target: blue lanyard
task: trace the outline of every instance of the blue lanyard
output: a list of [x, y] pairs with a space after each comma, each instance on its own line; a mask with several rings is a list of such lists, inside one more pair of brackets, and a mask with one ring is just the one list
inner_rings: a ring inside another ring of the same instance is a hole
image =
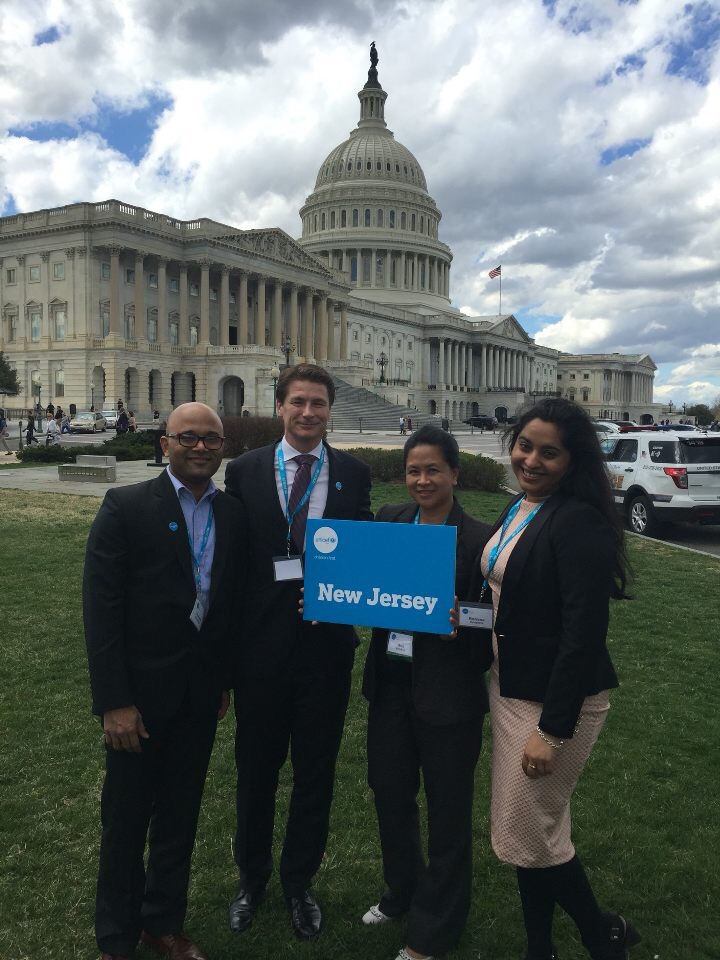
[[201, 593], [201, 564], [205, 553], [212, 528], [214, 516], [212, 505], [210, 505], [209, 510], [208, 517], [202, 538], [199, 553], [197, 556], [194, 549], [193, 540], [189, 530], [188, 537], [194, 567], [196, 588], [197, 592]]
[[277, 448], [276, 460], [285, 502], [285, 513], [288, 525], [287, 542], [289, 551], [289, 546], [291, 539], [291, 533], [292, 523], [295, 517], [308, 501], [317, 482], [324, 463], [325, 455], [325, 450], [323, 446], [306, 491], [293, 512], [289, 513], [289, 496], [287, 476], [283, 452], [279, 444]]
[[539, 502], [537, 505], [516, 529], [505, 540], [505, 535], [509, 527], [516, 515], [524, 498], [520, 498], [508, 512], [502, 526], [500, 537], [497, 544], [491, 550], [488, 559], [488, 569], [483, 583], [482, 590], [484, 592], [488, 585], [489, 579], [499, 556], [502, 551], [515, 537], [519, 535], [535, 516], [543, 505], [544, 501]]
[[[416, 526], [420, 524], [420, 509], [419, 506], [415, 516], [413, 522]], [[449, 517], [449, 513], [444, 519], [440, 525], [445, 525]]]

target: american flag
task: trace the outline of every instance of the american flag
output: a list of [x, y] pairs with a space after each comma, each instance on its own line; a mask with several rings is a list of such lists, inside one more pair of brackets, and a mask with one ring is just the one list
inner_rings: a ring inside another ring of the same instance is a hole
[[498, 266], [492, 270], [488, 274], [491, 279], [501, 276], [501, 267], [500, 265]]

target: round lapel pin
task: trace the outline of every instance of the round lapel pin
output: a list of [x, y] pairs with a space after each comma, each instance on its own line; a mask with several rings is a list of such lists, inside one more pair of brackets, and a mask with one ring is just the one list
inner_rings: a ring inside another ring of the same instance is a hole
[[170, 531], [174, 532], [178, 530], [178, 526], [177, 522], [173, 521], [171, 521], [168, 526]]
[[342, 483], [339, 481], [337, 481], [335, 485], [337, 491], [341, 491], [343, 487]]

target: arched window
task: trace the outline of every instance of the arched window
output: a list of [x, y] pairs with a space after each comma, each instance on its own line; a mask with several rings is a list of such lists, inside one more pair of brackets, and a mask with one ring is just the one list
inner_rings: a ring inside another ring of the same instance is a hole
[[358, 159], [356, 163], [356, 168], [358, 171], [361, 170], [362, 166], [361, 160]]
[[326, 229], [326, 215], [324, 211], [321, 215], [321, 229], [324, 230]]
[[377, 160], [376, 163], [376, 169], [379, 171], [383, 170], [382, 169], [382, 162], [379, 160]]
[[331, 211], [330, 216], [330, 228], [334, 230], [336, 223], [336, 215], [335, 211]]
[[394, 229], [395, 225], [395, 211], [391, 209], [389, 212], [389, 227]]
[[318, 228], [318, 218], [316, 213], [314, 216], [314, 231], [317, 232]]
[[357, 257], [353, 256], [351, 259], [350, 278], [352, 282], [357, 282], [358, 276], [358, 266]]
[[346, 227], [347, 225], [347, 212], [344, 208], [341, 212], [341, 227]]
[[359, 212], [357, 208], [352, 210], [352, 226], [356, 228], [359, 224]]
[[404, 230], [407, 228], [407, 217], [406, 212], [403, 211], [401, 214], [401, 229]]
[[380, 207], [377, 211], [377, 226], [381, 228], [384, 224], [384, 216], [383, 211]]
[[371, 160], [367, 160], [366, 165], [367, 170], [370, 171], [372, 168], [372, 162]]
[[411, 228], [410, 226], [411, 231], [416, 231], [416, 215], [414, 212], [411, 216]]
[[371, 224], [371, 212], [369, 208], [366, 208], [364, 214], [364, 223], [365, 227], [369, 227]]
[[423, 215], [421, 215], [420, 220], [420, 232], [424, 234], [424, 228], [425, 224]]

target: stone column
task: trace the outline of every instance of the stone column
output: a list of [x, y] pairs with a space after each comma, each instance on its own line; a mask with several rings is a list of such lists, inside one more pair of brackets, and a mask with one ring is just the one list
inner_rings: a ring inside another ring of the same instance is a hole
[[117, 246], [109, 247], [110, 257], [110, 309], [109, 332], [111, 336], [121, 336], [120, 288], [120, 258], [121, 248]]
[[370, 288], [376, 288], [376, 272], [377, 250], [374, 248], [370, 250]]
[[271, 322], [271, 345], [275, 348], [280, 349], [282, 345], [282, 297], [283, 291], [282, 284], [276, 280], [274, 284], [273, 291]]
[[306, 290], [304, 294], [304, 299], [302, 315], [303, 333], [303, 353], [305, 361], [308, 362], [313, 356], [313, 290]]
[[[158, 259], [158, 326], [157, 337], [159, 343], [167, 344], [169, 341], [169, 333], [167, 303], [167, 259], [160, 257]], [[163, 377], [163, 381], [167, 378]]]
[[328, 359], [328, 300], [325, 294], [321, 292], [318, 302], [318, 319], [316, 331], [315, 346], [315, 358], [320, 362], [326, 362]]
[[438, 382], [437, 386], [440, 387], [444, 386], [445, 380], [445, 343], [443, 339], [439, 337], [439, 351], [438, 374]]
[[340, 307], [341, 314], [340, 325], [340, 342], [339, 359], [343, 361], [348, 359], [348, 326], [347, 305], [341, 302]]
[[135, 316], [135, 333], [136, 339], [142, 339], [147, 340], [147, 319], [145, 307], [144, 268], [144, 252], [138, 249], [135, 254], [135, 296], [134, 300]]
[[479, 377], [479, 385], [482, 389], [487, 386], [487, 348], [485, 344], [481, 344], [480, 366]]
[[289, 296], [289, 337], [291, 350], [290, 357], [291, 362], [296, 361], [299, 350], [298, 336], [299, 334], [298, 311], [298, 288], [296, 284], [291, 284]]
[[179, 345], [184, 346], [189, 345], [189, 328], [188, 305], [188, 272], [186, 263], [180, 263], [179, 288], [179, 334], [178, 339]]
[[230, 269], [228, 265], [222, 263], [221, 268], [220, 301], [219, 334], [218, 343], [222, 346], [229, 346], [230, 313], [230, 294], [229, 283]]
[[242, 345], [247, 345], [249, 341], [248, 306], [248, 275], [243, 270], [240, 274], [239, 285], [237, 297], [238, 301], [238, 343]]
[[201, 272], [200, 295], [200, 325], [198, 341], [198, 345], [204, 347], [209, 346], [209, 316], [210, 310], [209, 287], [209, 280], [210, 260], [203, 257], [200, 261]]
[[255, 343], [260, 346], [265, 346], [266, 341], [265, 332], [266, 307], [265, 286], [266, 282], [264, 276], [258, 276], [257, 281], [257, 307], [255, 327]]
[[406, 289], [406, 254], [402, 250], [400, 258], [400, 273], [398, 287], [400, 289]]
[[474, 365], [472, 344], [466, 344], [466, 372], [467, 377], [466, 384], [468, 388], [474, 388]]

